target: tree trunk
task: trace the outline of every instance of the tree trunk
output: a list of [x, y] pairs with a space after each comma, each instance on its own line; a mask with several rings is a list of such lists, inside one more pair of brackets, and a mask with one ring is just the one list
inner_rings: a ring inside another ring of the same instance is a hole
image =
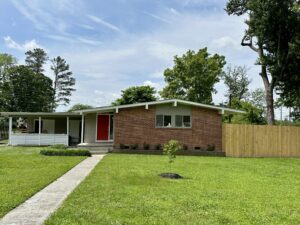
[[274, 125], [274, 120], [275, 122], [274, 115], [274, 106], [273, 93], [273, 89], [270, 84], [268, 88], [265, 87], [266, 91], [266, 97], [267, 113], [267, 121], [268, 125]]
[[268, 125], [274, 125], [274, 120], [275, 122], [274, 115], [274, 107], [273, 90], [274, 88], [273, 81], [270, 82], [268, 78], [267, 73], [266, 66], [262, 65], [261, 66], [261, 70], [262, 68], [261, 75], [262, 79], [264, 84], [266, 96], [266, 103], [267, 113], [266, 111], [267, 117], [267, 121]]

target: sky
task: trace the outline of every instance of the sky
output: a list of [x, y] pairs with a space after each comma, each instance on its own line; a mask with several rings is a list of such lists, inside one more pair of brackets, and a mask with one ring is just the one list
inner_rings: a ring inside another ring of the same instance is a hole
[[[0, 52], [10, 53], [18, 58], [18, 63], [23, 64], [25, 59], [24, 54], [27, 50], [40, 47], [46, 50], [50, 58], [60, 56], [66, 59], [76, 79], [76, 90], [73, 94], [70, 105], [81, 103], [96, 106], [108, 105], [120, 96], [122, 90], [128, 87], [138, 85], [150, 85], [159, 90], [165, 86], [163, 71], [173, 66], [173, 59], [175, 55], [180, 56], [190, 49], [196, 51], [206, 46], [211, 54], [217, 53], [225, 56], [227, 65], [245, 66], [249, 68], [248, 74], [251, 80], [250, 89], [262, 88], [262, 82], [259, 76], [259, 67], [255, 65], [256, 55], [249, 49], [239, 45], [245, 29], [244, 17], [228, 16], [224, 10], [227, 0], [74, 0], [0, 0]], [[214, 87], [219, 91], [213, 96], [215, 105], [225, 101], [226, 86], [221, 82]], [[49, 61], [45, 67], [46, 75], [53, 78]], [[57, 110], [62, 112], [71, 106], [61, 106]]]

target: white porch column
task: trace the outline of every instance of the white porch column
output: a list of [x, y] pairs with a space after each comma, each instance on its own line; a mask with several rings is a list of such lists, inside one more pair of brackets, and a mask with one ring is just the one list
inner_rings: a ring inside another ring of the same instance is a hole
[[69, 117], [67, 117], [67, 134], [69, 137]]
[[82, 117], [81, 130], [81, 143], [84, 143], [84, 116], [82, 113]]
[[69, 117], [67, 117], [67, 133], [68, 145], [69, 147]]
[[12, 143], [12, 136], [11, 138], [12, 132], [12, 117], [9, 117], [9, 145], [13, 144]]
[[41, 117], [39, 117], [39, 147], [41, 144]]

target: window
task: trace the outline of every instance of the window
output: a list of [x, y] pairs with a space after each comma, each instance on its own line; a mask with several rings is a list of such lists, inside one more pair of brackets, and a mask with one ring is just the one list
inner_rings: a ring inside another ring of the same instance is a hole
[[172, 127], [172, 117], [169, 115], [164, 115], [164, 127]]
[[156, 115], [156, 126], [159, 127], [163, 127], [163, 115]]
[[183, 116], [183, 123], [184, 127], [191, 127], [191, 117], [189, 116]]
[[171, 115], [156, 115], [156, 127], [172, 127], [172, 119]]
[[182, 127], [183, 125], [183, 116], [181, 115], [176, 115], [175, 118], [175, 126], [178, 127]]
[[191, 116], [189, 115], [176, 115], [175, 118], [175, 126], [180, 128], [181, 127], [187, 128], [191, 127]]

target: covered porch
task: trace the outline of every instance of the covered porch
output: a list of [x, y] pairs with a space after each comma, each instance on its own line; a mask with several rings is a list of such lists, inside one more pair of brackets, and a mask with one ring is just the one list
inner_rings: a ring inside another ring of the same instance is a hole
[[51, 113], [9, 112], [5, 112], [0, 114], [8, 119], [9, 123], [9, 139], [8, 144], [14, 146], [19, 145], [26, 146], [40, 146], [55, 145], [59, 144], [67, 146], [72, 145], [76, 145], [81, 142], [82, 124], [82, 117], [77, 113]]

